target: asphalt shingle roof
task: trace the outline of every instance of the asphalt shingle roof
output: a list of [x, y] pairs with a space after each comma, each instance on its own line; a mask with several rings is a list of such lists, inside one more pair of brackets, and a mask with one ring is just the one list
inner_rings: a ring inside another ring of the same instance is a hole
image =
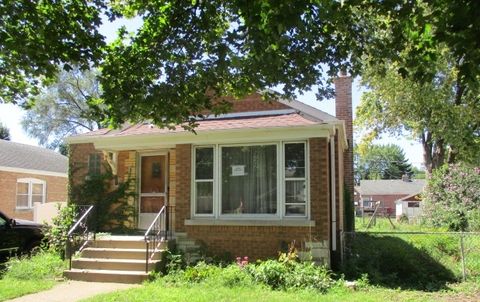
[[425, 185], [425, 180], [419, 179], [415, 179], [411, 181], [406, 181], [399, 179], [394, 180], [361, 180], [359, 190], [362, 195], [400, 195], [404, 194], [407, 195], [416, 194], [422, 192]]
[[8, 167], [51, 172], [62, 173], [67, 173], [68, 163], [68, 158], [58, 153], [51, 150], [35, 146], [12, 142], [4, 140], [0, 140], [0, 167]]
[[[222, 130], [268, 128], [295, 126], [307, 126], [322, 123], [321, 121], [313, 121], [305, 117], [301, 114], [294, 112], [292, 113], [288, 113], [276, 115], [254, 116], [245, 116], [230, 118], [220, 118], [201, 120], [197, 121], [198, 125], [195, 129], [196, 132]], [[179, 125], [173, 129], [159, 128], [148, 123], [143, 123], [141, 124], [131, 125], [123, 129], [116, 130], [104, 129], [99, 130], [77, 135], [75, 136], [95, 136], [108, 137], [129, 136], [145, 134], [156, 134], [179, 133], [188, 131]]]

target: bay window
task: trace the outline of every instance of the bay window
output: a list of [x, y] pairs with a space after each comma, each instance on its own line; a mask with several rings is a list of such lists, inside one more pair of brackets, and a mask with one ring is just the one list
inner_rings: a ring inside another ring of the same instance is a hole
[[221, 164], [222, 168], [221, 189], [221, 214], [277, 214], [277, 145], [255, 145], [253, 146], [247, 146], [221, 147]]
[[204, 216], [230, 218], [262, 218], [301, 217], [306, 218], [308, 214], [307, 180], [308, 174], [305, 142], [278, 142], [259, 144], [199, 146], [193, 149], [193, 173], [192, 190], [193, 216]]

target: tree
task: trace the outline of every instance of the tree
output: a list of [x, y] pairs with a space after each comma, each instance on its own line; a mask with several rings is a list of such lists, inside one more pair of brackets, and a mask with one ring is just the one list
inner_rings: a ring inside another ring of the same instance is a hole
[[412, 167], [408, 162], [402, 149], [398, 146], [393, 144], [387, 145], [371, 145], [366, 148], [359, 148], [356, 146], [354, 151], [355, 178], [357, 183], [365, 179], [401, 179], [403, 175], [413, 176], [413, 171]]
[[[435, 48], [443, 43], [458, 66], [459, 82], [473, 90], [478, 88], [480, 69], [480, 48], [477, 41], [480, 29], [480, 2], [471, 0], [389, 1], [338, 0], [296, 1], [143, 1], [138, 0], [108, 1], [93, 0], [89, 1], [71, 0], [67, 1], [10, 1], [0, 4], [2, 19], [0, 27], [0, 73], [1, 99], [8, 101], [19, 101], [35, 89], [40, 76], [52, 77], [56, 63], [64, 63], [65, 68], [70, 68], [72, 62], [78, 62], [84, 67], [101, 62], [105, 107], [113, 124], [118, 125], [127, 120], [137, 121], [148, 119], [161, 126], [169, 126], [186, 121], [195, 122], [191, 117], [208, 109], [221, 113], [229, 109], [220, 96], [227, 95], [238, 97], [260, 90], [270, 97], [267, 88], [280, 87], [283, 97], [292, 97], [295, 93], [318, 86], [318, 98], [332, 96], [331, 78], [344, 69], [355, 75], [359, 73], [365, 60], [372, 64], [394, 62], [402, 75], [409, 75], [420, 81], [428, 81], [435, 75], [428, 66], [437, 60]], [[115, 42], [104, 48], [104, 39], [98, 32], [101, 12], [112, 19], [119, 16], [143, 18], [143, 26], [129, 37], [123, 29]]]
[[[281, 87], [283, 98], [293, 97], [295, 92], [310, 89], [317, 84], [319, 97], [330, 97], [332, 93], [329, 77], [334, 77], [343, 68], [354, 74], [359, 72], [364, 60], [374, 65], [388, 60], [398, 63], [397, 71], [427, 82], [432, 76], [428, 66], [436, 59], [432, 50], [439, 43], [447, 43], [449, 51], [459, 65], [460, 80], [471, 86], [479, 86], [475, 78], [479, 73], [480, 51], [472, 42], [478, 35], [479, 29], [470, 25], [479, 23], [478, 11], [480, 4], [473, 1], [461, 1], [453, 4], [445, 0], [421, 1], [301, 1], [274, 3], [266, 1], [213, 1], [165, 2], [161, 5], [132, 0], [123, 12], [134, 12], [143, 18], [143, 26], [131, 38], [124, 34], [108, 48], [101, 81], [105, 91], [104, 98], [113, 124], [119, 124], [128, 119], [136, 121], [148, 118], [161, 127], [186, 121], [195, 122], [190, 117], [207, 109], [222, 112], [227, 109], [221, 98], [225, 95], [242, 96], [251, 92], [273, 87]], [[217, 101], [212, 104], [212, 96]]]
[[39, 83], [55, 77], [59, 63], [68, 71], [73, 63], [78, 64], [83, 69], [89, 68], [91, 64], [99, 61], [103, 54], [104, 38], [98, 31], [101, 24], [101, 13], [107, 13], [110, 17], [114, 17], [106, 8], [105, 1], [97, 0], [41, 1], [37, 0], [31, 1], [23, 0], [19, 1], [0, 1], [0, 102], [12, 102], [26, 105], [27, 98], [38, 92]]
[[424, 209], [426, 217], [436, 226], [446, 226], [453, 231], [480, 231], [480, 167], [475, 167], [463, 164], [456, 164], [454, 165], [445, 165], [433, 172], [431, 177], [425, 190], [424, 199]]
[[437, 55], [443, 59], [432, 63], [430, 69], [437, 74], [428, 82], [419, 82], [412, 76], [402, 77], [397, 71], [398, 66], [394, 63], [383, 65], [371, 65], [365, 68], [362, 77], [362, 81], [370, 90], [363, 94], [360, 104], [357, 108], [355, 125], [368, 132], [364, 137], [366, 143], [383, 133], [397, 135], [408, 133], [422, 144], [424, 153], [424, 163], [428, 174], [445, 163], [453, 163], [459, 160], [474, 162], [480, 154], [480, 96], [480, 92], [464, 85], [460, 78], [459, 66], [445, 49], [439, 49]]
[[0, 139], [3, 140], [10, 140], [10, 132], [8, 128], [1, 123], [0, 124]]
[[63, 71], [58, 75], [58, 79], [43, 90], [34, 100], [34, 104], [27, 112], [22, 121], [22, 125], [27, 134], [38, 139], [40, 145], [53, 149], [61, 148], [63, 139], [67, 136], [87, 131], [92, 131], [107, 125], [101, 123], [103, 118], [98, 105], [100, 94], [100, 89], [99, 84], [96, 78], [98, 72], [94, 71], [89, 71], [81, 72], [79, 68], [75, 68], [69, 72]]

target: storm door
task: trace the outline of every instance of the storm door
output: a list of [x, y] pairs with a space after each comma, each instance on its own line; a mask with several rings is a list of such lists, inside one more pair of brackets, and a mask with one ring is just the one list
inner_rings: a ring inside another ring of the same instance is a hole
[[144, 155], [140, 157], [140, 179], [139, 210], [139, 229], [147, 229], [150, 225], [155, 217], [164, 205], [167, 204], [168, 181], [167, 160], [167, 154], [158, 154], [154, 155]]

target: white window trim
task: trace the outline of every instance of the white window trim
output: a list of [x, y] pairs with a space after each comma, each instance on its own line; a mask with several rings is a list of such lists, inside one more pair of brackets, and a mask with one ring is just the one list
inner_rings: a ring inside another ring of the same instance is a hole
[[[191, 151], [191, 217], [200, 219], [231, 220], [251, 220], [308, 220], [310, 217], [310, 167], [309, 144], [308, 140], [296, 140], [292, 141], [272, 141], [249, 143], [223, 144], [201, 145], [194, 145]], [[222, 147], [249, 146], [255, 146], [258, 145], [275, 145], [277, 153], [277, 214], [221, 214], [221, 173], [222, 169], [221, 162]], [[306, 200], [305, 204], [306, 210], [305, 216], [289, 216], [285, 215], [285, 183], [289, 178], [285, 179], [285, 171], [284, 166], [285, 160], [284, 145], [291, 143], [303, 143], [305, 147], [305, 170]], [[213, 160], [214, 166], [213, 177], [213, 209], [212, 214], [197, 214], [196, 211], [196, 161], [196, 150], [202, 148], [213, 148]]]
[[[215, 168], [216, 166], [216, 149], [217, 151], [216, 145], [201, 145], [192, 147], [191, 166], [192, 175], [191, 180], [191, 206], [192, 216], [199, 217], [208, 217], [210, 218], [215, 216], [216, 210], [216, 202], [217, 196], [216, 198], [217, 191], [216, 184], [217, 172]], [[204, 149], [206, 148], [211, 148], [213, 151], [213, 180], [196, 180], [196, 149]], [[196, 206], [197, 205], [196, 198], [196, 190], [197, 186], [195, 185], [199, 182], [212, 182], [213, 190], [212, 194], [213, 196], [212, 214], [204, 213], [196, 213]]]
[[[309, 171], [310, 165], [309, 152], [308, 141], [284, 141], [282, 144], [282, 177], [283, 184], [282, 189], [284, 190], [282, 193], [283, 199], [283, 204], [282, 211], [283, 209], [282, 217], [290, 219], [305, 219], [310, 217], [310, 203], [309, 205], [310, 197], [310, 182]], [[300, 144], [300, 143], [304, 145], [305, 167], [305, 176], [301, 178], [291, 177], [285, 177], [285, 145], [288, 144]], [[305, 181], [305, 203], [287, 203], [285, 194], [286, 194], [286, 181]], [[305, 205], [305, 215], [286, 215], [286, 205]]]
[[[16, 186], [16, 199], [15, 203], [17, 211], [18, 210], [29, 210], [33, 208], [32, 195], [33, 197], [33, 184], [41, 184], [42, 186], [42, 202], [40, 203], [44, 204], [45, 203], [46, 195], [46, 181], [38, 179], [32, 178], [19, 178], [21, 179], [17, 179]], [[21, 194], [23, 195], [27, 195], [28, 197], [28, 204], [26, 207], [20, 206], [18, 206], [18, 184], [20, 183], [24, 183], [28, 184], [28, 193], [26, 194]]]

